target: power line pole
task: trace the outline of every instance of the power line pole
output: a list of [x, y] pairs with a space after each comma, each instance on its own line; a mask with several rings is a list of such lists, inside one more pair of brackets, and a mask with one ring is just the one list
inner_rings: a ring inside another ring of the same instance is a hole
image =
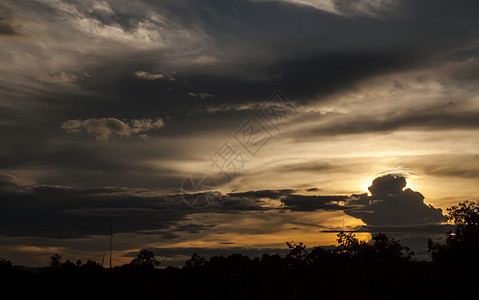
[[109, 266], [111, 270], [112, 267], [112, 238], [113, 236], [111, 222], [110, 224], [110, 241], [109, 246], [110, 244], [109, 253], [110, 251]]

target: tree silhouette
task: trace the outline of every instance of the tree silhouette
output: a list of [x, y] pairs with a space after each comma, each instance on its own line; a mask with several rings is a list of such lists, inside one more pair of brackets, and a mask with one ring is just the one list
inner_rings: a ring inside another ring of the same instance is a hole
[[[159, 294], [166, 299], [313, 299], [319, 298], [362, 299], [479, 299], [479, 278], [476, 267], [465, 264], [446, 264], [411, 260], [413, 253], [394, 239], [381, 233], [373, 236], [369, 242], [359, 240], [354, 233], [339, 232], [336, 247], [316, 247], [310, 250], [304, 243], [286, 242], [290, 252], [284, 256], [267, 254], [251, 259], [244, 254], [219, 255], [207, 259], [195, 253], [185, 263], [184, 267], [155, 268], [158, 263], [151, 251], [144, 249], [128, 264], [107, 270], [95, 261], [62, 262], [59, 254], [52, 255], [49, 267], [42, 268], [36, 273], [31, 273], [20, 266], [14, 266], [8, 261], [0, 259], [0, 278], [5, 288], [0, 289], [0, 299], [10, 299], [10, 294], [21, 291], [21, 298], [46, 299], [83, 299], [95, 296], [120, 299], [157, 298]], [[458, 233], [468, 238], [470, 229], [478, 226], [475, 218], [478, 205], [467, 203], [450, 209], [451, 221], [458, 223]], [[55, 282], [55, 288], [51, 289], [51, 282]], [[457, 235], [451, 235], [451, 239], [457, 239]]]
[[12, 263], [8, 260], [1, 258], [0, 259], [0, 275], [5, 274], [3, 273], [8, 273], [12, 268]]
[[387, 258], [403, 258], [409, 260], [414, 256], [414, 252], [408, 247], [403, 246], [397, 241], [393, 238], [389, 239], [385, 234], [380, 233], [372, 237], [372, 244], [370, 248], [380, 257]]
[[190, 259], [185, 262], [185, 267], [189, 268], [196, 267], [201, 267], [205, 265], [207, 261], [205, 261], [207, 260], [196, 253], [194, 253]]
[[455, 232], [447, 232], [446, 244], [435, 243], [430, 239], [428, 239], [428, 250], [431, 254], [432, 259], [435, 261], [445, 261], [449, 260], [460, 261], [466, 261], [469, 263], [479, 264], [479, 201], [466, 201], [456, 206], [447, 209], [447, 221], [456, 225]]
[[51, 256], [51, 260], [49, 266], [53, 268], [57, 268], [61, 267], [61, 255], [57, 254], [55, 254]]
[[404, 259], [409, 260], [414, 256], [414, 252], [410, 250], [410, 248], [401, 245], [399, 241], [397, 241], [393, 238], [388, 238], [384, 233], [380, 233], [372, 237], [372, 239], [368, 242], [360, 240], [356, 237], [354, 233], [345, 233], [341, 231], [338, 235], [337, 244], [335, 251], [342, 254], [353, 257], [365, 257], [370, 259], [377, 258], [392, 260], [397, 259]]
[[133, 259], [130, 263], [130, 265], [137, 266], [146, 267], [150, 267], [154, 268], [156, 266], [160, 265], [159, 261], [155, 259], [153, 252], [150, 251], [146, 249], [143, 249], [138, 253], [136, 258]]
[[345, 233], [342, 231], [337, 234], [337, 240], [338, 246], [337, 244], [336, 250], [340, 252], [340, 253], [344, 253], [350, 255], [355, 255], [361, 251], [364, 251], [367, 247], [367, 242], [359, 240], [355, 235], [354, 233]]
[[302, 242], [296, 243], [294, 241], [290, 242], [286, 242], [286, 244], [290, 250], [290, 251], [286, 256], [286, 258], [293, 260], [297, 262], [301, 262], [306, 260], [308, 253], [306, 250], [306, 246]]

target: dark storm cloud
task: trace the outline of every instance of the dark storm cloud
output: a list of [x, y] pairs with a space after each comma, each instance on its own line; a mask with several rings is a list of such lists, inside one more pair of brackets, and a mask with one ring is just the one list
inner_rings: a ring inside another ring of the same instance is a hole
[[[138, 170], [138, 156], [121, 150], [135, 148], [136, 138], [117, 147], [93, 147], [79, 135], [72, 139], [59, 127], [66, 121], [109, 118], [136, 120], [172, 117], [164, 129], [150, 135], [180, 139], [195, 137], [197, 133], [234, 129], [252, 112], [234, 110], [261, 104], [274, 90], [281, 89], [294, 104], [319, 103], [330, 95], [352, 90], [363, 80], [397, 71], [424, 67], [466, 55], [456, 50], [475, 37], [472, 28], [479, 22], [472, 12], [478, 4], [467, 0], [462, 8], [450, 2], [430, 4], [404, 0], [383, 18], [344, 16], [321, 11], [310, 7], [269, 2], [238, 1], [171, 1], [130, 3], [126, 1], [111, 2], [107, 5], [86, 1], [63, 2], [13, 3], [18, 9], [43, 22], [46, 28], [62, 28], [61, 34], [44, 35], [56, 45], [72, 45], [72, 49], [62, 49], [36, 55], [40, 48], [33, 44], [20, 45], [37, 58], [36, 62], [48, 61], [49, 56], [71, 62], [63, 69], [51, 71], [42, 69], [43, 65], [32, 65], [36, 73], [29, 75], [36, 88], [24, 89], [29, 82], [3, 84], [2, 99], [14, 99], [15, 106], [7, 105], [0, 114], [8, 123], [0, 128], [1, 137], [10, 141], [0, 152], [1, 169], [46, 164], [51, 170], [47, 184], [85, 185], [96, 182], [100, 185], [129, 185], [164, 182], [166, 186], [174, 186], [183, 177], [164, 166], [161, 177], [152, 170], [140, 178], [128, 170]], [[408, 128], [438, 129], [449, 128], [477, 128], [477, 114], [473, 112], [445, 113], [424, 111], [403, 111], [386, 119], [383, 115], [341, 122], [302, 131], [295, 136], [321, 136], [384, 131]], [[196, 153], [169, 140], [155, 153], [166, 161], [181, 158], [196, 159]], [[182, 29], [190, 34], [182, 42], [193, 40], [192, 45], [180, 43], [169, 36], [181, 36]], [[337, 9], [346, 12], [352, 4], [336, 0]], [[148, 47], [139, 44], [139, 29], [144, 30]], [[83, 169], [93, 169], [98, 165], [98, 176], [84, 175]], [[168, 38], [164, 43], [153, 38], [157, 31]], [[67, 88], [58, 82], [76, 78]], [[112, 174], [111, 168], [125, 171], [124, 176]], [[49, 143], [59, 140], [64, 144], [48, 147]], [[85, 20], [84, 28], [76, 24], [77, 20]], [[68, 175], [62, 170], [67, 166], [71, 168]], [[153, 150], [144, 156], [153, 158]], [[105, 28], [113, 30], [108, 37]], [[78, 52], [84, 46], [89, 52]], [[447, 30], [455, 34], [444, 35]], [[129, 39], [134, 42], [120, 44]], [[102, 177], [101, 170], [109, 174]]]
[[[118, 232], [138, 232], [142, 230], [167, 229], [193, 212], [183, 201], [179, 195], [149, 196], [154, 191], [122, 188], [75, 189], [66, 187], [38, 185], [21, 181], [16, 177], [4, 173], [0, 177], [1, 206], [2, 206], [0, 223], [4, 233], [11, 235], [28, 235], [74, 237], [86, 235], [101, 234], [106, 222], [115, 222]], [[264, 199], [280, 200], [284, 206], [278, 209], [297, 211], [344, 210], [347, 214], [362, 219], [368, 226], [436, 224], [445, 221], [440, 209], [424, 204], [424, 198], [421, 194], [410, 189], [403, 190], [406, 184], [405, 178], [399, 176], [387, 175], [374, 180], [370, 190], [373, 195], [333, 196], [299, 195], [293, 190], [268, 190], [231, 193], [225, 195], [217, 194], [211, 205], [200, 212], [221, 212], [266, 211], [274, 208], [262, 206]], [[176, 231], [197, 232], [208, 228], [195, 225], [183, 225], [175, 228]]]
[[358, 118], [338, 115], [332, 117], [331, 122], [323, 122], [324, 125], [318, 125], [317, 127], [302, 131], [298, 138], [308, 138], [312, 136], [330, 136], [350, 134], [362, 134], [369, 133], [390, 132], [400, 130], [422, 130], [427, 131], [459, 129], [472, 130], [479, 129], [479, 112], [474, 111], [454, 112], [443, 111], [444, 105], [438, 103], [438, 106], [434, 106], [421, 109], [409, 109], [405, 108], [398, 111], [392, 112], [388, 115], [381, 114], [375, 115], [373, 114]]
[[[433, 176], [476, 180], [479, 176], [479, 155], [471, 154], [444, 154], [440, 155], [434, 155], [419, 157], [414, 157], [407, 161], [407, 165], [416, 165], [419, 170], [424, 173]], [[441, 164], [434, 163], [433, 161], [441, 161]]]
[[357, 195], [353, 195], [349, 203], [350, 206], [359, 205], [357, 209], [344, 210], [346, 213], [354, 217], [359, 218], [369, 225], [410, 225], [431, 224], [445, 222], [445, 218], [442, 213], [442, 209], [437, 209], [430, 205], [425, 204], [423, 195], [410, 189], [404, 189], [406, 185], [406, 180], [404, 177], [395, 175], [386, 175], [375, 179], [369, 189], [372, 195], [368, 196], [367, 194]]
[[[147, 65], [154, 61], [163, 60], [159, 53], [143, 56], [145, 61], [135, 61], [131, 68], [126, 61], [113, 61], [104, 65], [96, 66], [92, 70], [99, 78], [95, 80], [87, 79], [77, 83], [86, 89], [102, 93], [121, 102], [109, 113], [129, 118], [140, 113], [140, 109], [148, 108], [166, 113], [174, 117], [179, 117], [191, 112], [206, 111], [210, 108], [223, 107], [224, 110], [246, 104], [262, 104], [272, 92], [280, 88], [283, 93], [292, 96], [291, 100], [298, 103], [310, 102], [318, 95], [325, 97], [330, 94], [353, 88], [356, 82], [382, 73], [391, 71], [413, 62], [415, 58], [405, 49], [393, 49], [349, 51], [342, 50], [328, 53], [320, 53], [299, 59], [278, 61], [269, 64], [255, 65], [246, 61], [240, 68], [252, 74], [263, 73], [261, 78], [250, 78], [235, 73], [236, 67], [224, 65], [210, 65], [177, 71], [175, 81], [155, 80], [141, 80], [131, 75], [140, 65]], [[107, 102], [98, 104], [96, 113], [105, 114], [113, 108]], [[211, 74], [215, 70], [227, 69], [218, 74]], [[82, 106], [76, 109], [76, 114], [82, 114]], [[173, 68], [165, 65], [166, 69]]]
[[239, 193], [230, 193], [227, 195], [233, 198], [244, 199], [252, 203], [258, 203], [263, 198], [280, 200], [284, 205], [283, 209], [294, 211], [344, 210], [348, 215], [361, 219], [369, 226], [385, 226], [398, 225], [400, 229], [402, 225], [411, 228], [416, 228], [410, 226], [418, 226], [423, 225], [427, 227], [432, 224], [439, 224], [446, 221], [441, 209], [425, 204], [423, 195], [410, 189], [404, 189], [406, 185], [406, 179], [399, 175], [386, 175], [375, 179], [369, 189], [372, 195], [363, 194], [347, 196], [341, 195], [324, 196], [318, 195], [306, 195], [296, 194], [294, 190], [272, 190], [254, 191]]
[[186, 213], [186, 205], [173, 196], [152, 196], [142, 195], [142, 191], [119, 188], [77, 189], [58, 186], [26, 185], [16, 185], [13, 189], [11, 177], [2, 176], [3, 183], [0, 190], [1, 208], [1, 215], [0, 226], [4, 234], [15, 236], [35, 236], [69, 238], [105, 233], [104, 228], [108, 222], [114, 223], [118, 232], [133, 232], [150, 229], [164, 228], [183, 217]]
[[289, 196], [281, 200], [287, 207], [293, 211], [305, 211], [328, 210], [342, 210], [344, 209], [343, 205], [348, 198], [347, 196], [320, 196], [298, 195], [289, 195]]
[[[73, 241], [78, 238], [87, 238], [93, 235], [106, 235], [109, 224], [113, 224], [116, 234], [135, 234], [139, 236], [154, 236], [157, 241], [183, 241], [186, 235], [205, 236], [212, 232], [223, 233], [222, 226], [235, 215], [241, 219], [243, 213], [263, 213], [268, 211], [287, 212], [343, 211], [347, 214], [362, 219], [367, 225], [354, 229], [355, 232], [386, 232], [405, 241], [416, 249], [423, 249], [426, 237], [434, 233], [438, 236], [451, 228], [437, 224], [444, 220], [440, 210], [424, 204], [422, 195], [409, 189], [403, 191], [405, 181], [402, 177], [386, 176], [376, 179], [370, 189], [373, 195], [333, 196], [300, 195], [293, 190], [264, 190], [224, 194], [216, 193], [215, 197], [208, 207], [198, 210], [187, 206], [179, 195], [151, 196], [159, 192], [146, 189], [113, 188], [75, 189], [67, 187], [38, 185], [7, 174], [0, 174], [0, 228], [6, 237], [53, 238], [57, 240]], [[157, 255], [166, 257], [171, 265], [181, 265], [188, 256], [195, 252], [208, 257], [218, 253], [242, 253], [253, 257], [265, 253], [266, 249], [243, 249], [235, 247], [222, 249], [208, 248], [185, 248], [159, 249]], [[282, 231], [285, 220], [279, 215], [261, 215], [268, 226], [259, 228], [253, 224], [227, 229], [229, 233], [248, 234], [269, 234]], [[297, 218], [288, 218], [287, 223], [310, 227], [318, 227], [323, 232], [337, 232], [321, 224], [308, 224]], [[213, 213], [218, 224], [204, 224], [193, 219], [196, 213], [201, 214]], [[278, 200], [284, 205], [274, 207], [262, 205], [268, 200]], [[126, 243], [124, 249], [132, 249]]]
[[252, 191], [240, 193], [230, 193], [226, 196], [236, 199], [242, 199], [252, 203], [260, 204], [262, 199], [269, 199], [278, 200], [284, 204], [284, 208], [293, 211], [305, 211], [328, 210], [341, 210], [345, 208], [343, 206], [349, 198], [346, 196], [323, 196], [305, 195], [295, 194], [296, 190], [286, 189], [284, 190], [272, 190]]
[[[166, 51], [156, 50], [136, 56], [103, 59], [96, 64], [89, 63], [89, 68], [97, 75], [95, 79], [78, 83], [86, 88], [101, 91], [112, 98], [124, 99], [113, 114], [139, 114], [139, 107], [146, 107], [174, 114], [179, 112], [194, 111], [199, 108], [188, 94], [193, 91], [216, 96], [207, 98], [209, 106], [263, 101], [271, 92], [279, 88], [296, 101], [310, 101], [318, 95], [324, 97], [331, 93], [354, 88], [354, 83], [373, 76], [422, 64], [427, 64], [436, 51], [446, 51], [468, 40], [470, 33], [466, 31], [450, 46], [451, 40], [436, 34], [431, 37], [443, 47], [431, 47], [427, 40], [409, 34], [418, 30], [405, 30], [402, 23], [407, 19], [407, 28], [412, 27], [414, 23], [422, 23], [422, 19], [413, 14], [389, 20], [374, 20], [350, 18], [327, 14], [311, 13], [301, 7], [287, 11], [284, 7], [269, 3], [254, 3], [246, 1], [233, 1], [227, 4], [212, 1], [194, 9], [199, 4], [186, 2], [160, 4], [171, 9], [180, 9], [176, 19], [180, 23], [195, 20], [211, 38], [213, 46], [242, 49], [248, 44], [250, 56], [239, 62], [220, 57], [218, 62], [200, 65], [182, 66], [175, 64]], [[160, 72], [177, 69], [175, 82], [163, 80], [139, 81], [131, 75], [139, 71], [154, 73], [153, 66]], [[289, 37], [293, 38], [298, 29], [307, 27], [312, 37], [306, 41], [293, 41], [288, 45]], [[240, 26], [226, 29], [222, 26], [216, 26], [217, 18], [205, 18], [211, 14], [222, 17], [221, 22], [239, 22]], [[261, 48], [269, 49], [275, 46], [271, 61], [260, 62], [256, 57], [264, 54]], [[246, 32], [262, 24], [266, 25], [255, 36], [263, 42], [256, 44]], [[277, 49], [274, 37], [284, 39], [284, 47]], [[341, 35], [341, 41], [349, 41], [351, 48], [331, 37]], [[98, 103], [99, 112], [110, 109], [109, 105]], [[390, 31], [397, 35], [395, 40], [384, 34]], [[443, 2], [444, 7], [438, 6], [436, 10], [445, 10], [449, 6]], [[277, 25], [290, 29], [285, 32], [277, 29]], [[296, 55], [280, 55], [287, 50]], [[235, 40], [228, 40], [227, 35], [237, 36]], [[323, 40], [328, 41], [326, 47], [320, 46]], [[334, 31], [325, 31], [325, 24]], [[308, 52], [300, 55], [306, 45]], [[288, 13], [288, 22], [282, 22]], [[298, 47], [298, 43], [304, 43], [304, 47]], [[444, 24], [434, 21], [442, 28]], [[414, 5], [410, 3], [403, 6], [411, 5], [414, 12]], [[236, 7], [236, 12], [232, 11], [231, 6]], [[271, 31], [274, 24], [277, 31]], [[213, 48], [212, 55], [218, 55]], [[435, 32], [432, 27], [426, 29]], [[367, 36], [362, 32], [371, 32]], [[227, 55], [231, 52], [222, 50]]]
[[[294, 61], [282, 62], [261, 66], [267, 78], [282, 73], [280, 77], [269, 80], [244, 78], [227, 70], [225, 74], [209, 74], [211, 69], [221, 69], [226, 66], [208, 66], [200, 70], [185, 70], [176, 74], [176, 81], [160, 80], [142, 80], [132, 75], [140, 69], [144, 69], [143, 65], [151, 65], [153, 61], [164, 60], [158, 52], [142, 54], [143, 62], [137, 58], [129, 63], [122, 57], [106, 60], [105, 65], [93, 66], [88, 70], [96, 74], [95, 78], [83, 78], [76, 81], [77, 85], [96, 94], [102, 94], [104, 98], [95, 102], [95, 115], [91, 111], [91, 98], [85, 96], [69, 94], [44, 96], [45, 101], [51, 102], [55, 99], [68, 99], [68, 102], [56, 100], [55, 106], [48, 110], [48, 115], [55, 112], [64, 116], [60, 123], [70, 119], [88, 119], [94, 117], [110, 117], [132, 119], [150, 118], [159, 117], [149, 114], [145, 116], [145, 110], [151, 112], [160, 112], [162, 117], [171, 116], [175, 125], [166, 134], [181, 134], [183, 123], [191, 124], [193, 120], [191, 113], [197, 114], [202, 112], [233, 109], [246, 104], [260, 104], [266, 100], [273, 91], [280, 87], [285, 94], [295, 96], [290, 100], [299, 102], [314, 99], [316, 94], [326, 95], [350, 87], [355, 82], [399, 65], [408, 58], [392, 49], [392, 53], [383, 53], [374, 51], [323, 54], [309, 58]], [[232, 111], [228, 113], [220, 112], [214, 114], [228, 123], [240, 122], [245, 113]], [[191, 131], [203, 131], [209, 129], [203, 125], [187, 128]], [[246, 62], [243, 67], [254, 73], [259, 69]], [[203, 113], [197, 117], [203, 120], [211, 117], [211, 113]], [[199, 97], [191, 97], [192, 93]]]
[[[365, 195], [355, 196], [348, 200], [348, 196], [320, 196], [296, 194], [294, 190], [266, 190], [224, 194], [217, 193], [210, 206], [200, 210], [195, 210], [185, 204], [180, 195], [172, 195], [152, 196], [157, 192], [146, 189], [110, 188], [84, 189], [75, 189], [67, 187], [38, 185], [33, 183], [23, 182], [18, 178], [7, 174], [2, 174], [0, 185], [1, 213], [0, 224], [3, 234], [14, 236], [33, 236], [67, 238], [73, 238], [104, 233], [105, 226], [109, 223], [115, 224], [116, 232], [123, 233], [137, 233], [154, 231], [164, 239], [173, 239], [180, 238], [182, 233], [199, 233], [205, 230], [210, 230], [215, 225], [189, 223], [187, 216], [196, 213], [236, 213], [275, 210], [298, 211], [343, 210], [348, 214], [362, 219], [370, 226], [393, 224], [409, 225], [414, 224], [425, 224], [441, 222], [443, 217], [440, 211], [424, 204], [420, 194], [409, 190], [401, 191], [404, 181], [386, 180], [388, 176], [377, 179], [372, 187], [373, 196], [369, 197]], [[268, 200], [279, 200], [283, 205], [276, 208], [262, 205]]]
[[255, 199], [263, 198], [278, 199], [289, 196], [290, 195], [295, 192], [294, 190], [290, 189], [286, 189], [282, 190], [267, 190], [253, 191], [243, 192], [229, 193], [228, 196], [239, 197], [257, 200]]
[[[115, 224], [115, 230], [119, 233], [138, 233], [154, 230], [165, 239], [171, 239], [179, 237], [178, 233], [184, 232], [195, 233], [210, 229], [213, 225], [193, 224], [183, 224], [177, 225], [177, 222], [187, 220], [186, 215], [200, 212], [232, 213], [246, 211], [263, 211], [269, 208], [263, 208], [250, 197], [242, 195], [225, 195], [217, 194], [216, 198], [209, 207], [198, 211], [188, 206], [180, 195], [151, 196], [156, 191], [139, 189], [117, 188], [75, 189], [69, 187], [37, 185], [33, 183], [22, 183], [17, 177], [6, 174], [0, 174], [0, 227], [4, 235], [19, 236], [32, 236], [66, 238], [72, 238], [105, 233], [104, 227], [109, 223]], [[251, 192], [252, 195], [264, 195], [264, 192]], [[278, 190], [277, 194], [285, 192]]]

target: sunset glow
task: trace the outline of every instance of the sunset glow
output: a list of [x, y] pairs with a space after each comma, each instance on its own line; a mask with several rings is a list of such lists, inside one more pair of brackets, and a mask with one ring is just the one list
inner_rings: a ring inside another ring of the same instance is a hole
[[0, 169], [0, 257], [7, 257], [20, 265], [35, 267], [48, 264], [53, 253], [61, 253], [65, 259], [107, 261], [111, 240], [113, 267], [131, 261], [139, 250], [149, 248], [165, 261], [162, 266], [183, 264], [186, 253], [197, 251], [208, 257], [234, 251], [241, 253], [287, 253], [286, 242], [295, 241], [314, 246], [335, 247], [339, 231], [353, 232], [367, 242], [379, 231], [400, 240], [416, 252], [416, 259], [428, 259], [427, 238], [443, 237], [450, 228], [443, 225], [446, 209], [463, 201], [477, 199], [479, 170], [479, 43], [477, 5], [470, 1], [460, 5], [450, 1], [357, 1], [237, 0], [231, 1], [61, 0], [0, 1]]

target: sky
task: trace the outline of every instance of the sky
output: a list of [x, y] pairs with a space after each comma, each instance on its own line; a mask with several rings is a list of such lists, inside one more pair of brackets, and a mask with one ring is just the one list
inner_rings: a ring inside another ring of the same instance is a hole
[[427, 237], [439, 242], [450, 228], [445, 222], [446, 209], [464, 200], [477, 200], [479, 171], [479, 22], [477, 1], [337, 0], [112, 0], [40, 0], [18, 1], [1, 0], [0, 11], [0, 256], [26, 266], [45, 266], [54, 252], [65, 258], [102, 261], [109, 252], [110, 224], [113, 230], [113, 264], [128, 263], [140, 249], [151, 249], [164, 265], [181, 265], [194, 251], [205, 256], [235, 253], [257, 256], [265, 252], [286, 253], [286, 241], [302, 241], [309, 247], [334, 245], [338, 230], [352, 231], [365, 241], [381, 231], [415, 250], [417, 259], [427, 259]]

